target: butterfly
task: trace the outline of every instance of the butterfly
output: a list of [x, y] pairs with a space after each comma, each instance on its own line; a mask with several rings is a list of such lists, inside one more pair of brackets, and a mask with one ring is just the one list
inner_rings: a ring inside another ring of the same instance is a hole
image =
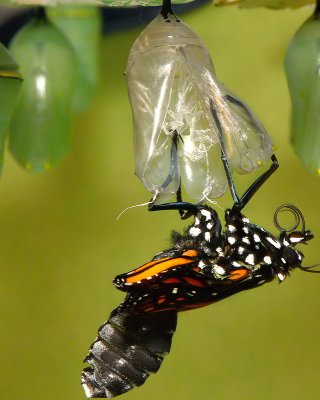
[[[275, 279], [282, 283], [291, 271], [298, 268], [310, 272], [318, 272], [302, 266], [303, 253], [294, 247], [299, 244], [305, 244], [314, 237], [306, 228], [303, 217], [299, 209], [292, 205], [280, 206], [275, 215], [275, 223], [281, 229], [277, 216], [280, 211], [289, 210], [294, 214], [297, 222], [290, 231], [282, 230], [278, 238], [263, 228], [250, 222], [236, 205], [225, 211], [225, 227], [223, 227], [216, 211], [209, 206], [186, 203], [170, 203], [169, 209], [185, 209], [188, 213], [193, 212], [193, 221], [182, 235], [176, 232], [172, 233], [172, 247], [159, 253], [149, 262], [129, 272], [116, 276], [113, 282], [116, 287], [126, 293], [125, 299], [111, 314], [107, 322], [100, 327], [97, 337], [84, 361], [92, 365], [84, 369], [81, 379], [87, 398], [110, 398], [121, 394], [143, 384], [150, 374], [158, 371], [164, 356], [170, 351], [172, 336], [176, 327], [178, 312], [185, 311], [209, 305], [239, 292], [258, 287]], [[301, 230], [296, 230], [298, 223], [302, 225]]]

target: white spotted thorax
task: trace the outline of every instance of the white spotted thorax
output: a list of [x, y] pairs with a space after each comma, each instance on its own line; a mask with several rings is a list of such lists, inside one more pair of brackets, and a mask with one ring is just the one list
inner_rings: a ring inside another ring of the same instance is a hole
[[[189, 196], [198, 203], [205, 198], [213, 199], [222, 195], [227, 189], [227, 181], [221, 158], [219, 134], [223, 139], [229, 163], [232, 169], [239, 173], [251, 173], [268, 161], [272, 153], [272, 143], [265, 129], [248, 107], [216, 79], [213, 65], [207, 49], [197, 34], [175, 16], [169, 14], [165, 19], [161, 14], [149, 24], [136, 40], [131, 48], [126, 71], [127, 84], [133, 115], [134, 130], [135, 172], [150, 192], [163, 200], [177, 192], [180, 180]], [[219, 121], [220, 129], [212, 115], [213, 109]], [[178, 143], [177, 148], [172, 144], [175, 136]]]
[[[204, 241], [209, 243], [216, 238], [218, 232], [220, 235], [220, 230], [221, 226], [216, 212], [209, 208], [201, 207], [201, 208], [197, 216], [195, 216], [195, 220], [193, 225], [188, 228], [188, 234], [192, 237], [196, 239], [197, 238]], [[218, 225], [215, 224], [219, 221]]]
[[[195, 221], [188, 229], [188, 234], [194, 239], [199, 242], [204, 252], [211, 256], [204, 262], [202, 259], [197, 266], [203, 271], [209, 268], [215, 278], [223, 280], [228, 279], [228, 275], [226, 271], [226, 266], [231, 265], [236, 268], [247, 268], [259, 278], [263, 277], [263, 273], [258, 271], [265, 269], [269, 271], [270, 275], [268, 279], [259, 279], [258, 284], [266, 283], [272, 277], [277, 276], [280, 282], [284, 280], [291, 269], [301, 266], [302, 254], [293, 248], [296, 244], [303, 243], [308, 239], [309, 232], [282, 233], [278, 239], [264, 229], [256, 225], [250, 223], [249, 219], [243, 216], [239, 211], [229, 210], [226, 211], [226, 227], [224, 232], [220, 231], [221, 226], [217, 214], [208, 207], [199, 207], [199, 211], [195, 217]], [[209, 227], [215, 227], [210, 233]], [[217, 255], [212, 259], [212, 254]]]

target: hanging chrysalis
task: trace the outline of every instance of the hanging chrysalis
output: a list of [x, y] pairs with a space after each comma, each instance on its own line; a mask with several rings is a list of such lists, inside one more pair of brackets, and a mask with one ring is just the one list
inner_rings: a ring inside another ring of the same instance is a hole
[[99, 59], [99, 49], [101, 29], [101, 19], [99, 7], [89, 6], [79, 6], [65, 5], [67, 6], [48, 7], [46, 11], [48, 17], [66, 36], [71, 44], [75, 52], [77, 61], [77, 76], [73, 107], [75, 111], [80, 111], [86, 109], [89, 105], [94, 95], [98, 85], [99, 75], [98, 69]]
[[61, 160], [68, 152], [70, 141], [71, 117], [74, 86], [75, 57], [72, 49], [67, 39], [54, 25], [49, 22], [43, 12], [18, 32], [11, 43], [10, 47], [20, 66], [25, 79], [11, 125], [9, 143], [11, 152], [19, 163], [28, 170], [35, 172], [41, 172], [50, 168]]
[[285, 61], [285, 67], [292, 105], [291, 128], [291, 139], [296, 153], [310, 171], [320, 174], [320, 18], [320, 7], [318, 5], [314, 14], [301, 26], [292, 39], [288, 49]]
[[220, 196], [226, 191], [227, 181], [221, 159], [221, 146], [233, 171], [244, 174], [253, 172], [270, 159], [272, 152], [272, 143], [265, 129], [248, 107], [216, 79], [213, 65], [207, 49], [200, 39], [190, 28], [171, 13], [161, 13], [146, 28], [136, 40], [131, 49], [126, 72], [128, 90], [133, 114], [135, 158], [135, 172], [150, 192], [162, 201], [177, 192], [181, 180], [188, 195], [197, 202], [207, 198], [212, 199]]
[[22, 76], [18, 71], [18, 65], [15, 60], [6, 48], [0, 43], [0, 100], [0, 170], [0, 175], [2, 171], [4, 154], [4, 146], [8, 131], [10, 121], [20, 88], [21, 88]]

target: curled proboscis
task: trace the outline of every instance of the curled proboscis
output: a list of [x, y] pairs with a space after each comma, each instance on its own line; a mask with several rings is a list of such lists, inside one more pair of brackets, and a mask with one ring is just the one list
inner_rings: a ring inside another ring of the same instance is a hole
[[[279, 206], [274, 215], [274, 224], [276, 228], [280, 231], [285, 232], [293, 232], [297, 227], [301, 225], [302, 229], [302, 232], [305, 232], [305, 220], [303, 215], [299, 208], [291, 204], [284, 204], [280, 206]], [[279, 219], [279, 213], [286, 211], [287, 211], [292, 213], [294, 217], [295, 221], [291, 227], [287, 228], [284, 227], [280, 224]]]

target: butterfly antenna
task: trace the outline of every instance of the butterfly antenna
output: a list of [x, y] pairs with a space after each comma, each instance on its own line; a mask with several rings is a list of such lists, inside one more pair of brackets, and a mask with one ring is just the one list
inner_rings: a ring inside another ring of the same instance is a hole
[[301, 266], [298, 268], [305, 272], [316, 273], [320, 273], [320, 270], [316, 270], [312, 269], [315, 268], [320, 267], [320, 264], [316, 264], [312, 266], [304, 267]]

